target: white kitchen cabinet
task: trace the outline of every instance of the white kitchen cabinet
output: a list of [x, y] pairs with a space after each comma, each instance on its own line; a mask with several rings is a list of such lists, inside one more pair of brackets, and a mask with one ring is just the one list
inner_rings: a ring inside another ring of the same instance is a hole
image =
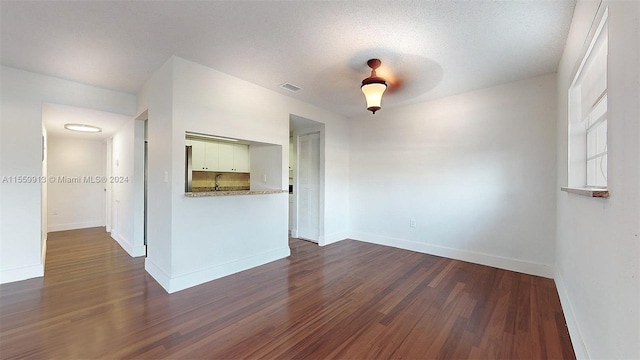
[[229, 172], [233, 171], [234, 165], [234, 159], [233, 144], [225, 143], [221, 143], [219, 146], [219, 170]]
[[234, 144], [234, 171], [241, 172], [250, 172], [250, 154], [248, 145]]
[[219, 167], [219, 156], [218, 151], [219, 145], [218, 143], [195, 140], [190, 140], [192, 148], [192, 169], [195, 171], [217, 171]]
[[249, 145], [235, 144], [219, 143], [218, 154], [219, 162], [218, 170], [228, 172], [250, 172]]
[[207, 142], [205, 145], [205, 158], [208, 170], [215, 169], [219, 168], [219, 144], [215, 143]]
[[200, 141], [191, 140], [192, 152], [192, 170], [205, 170], [206, 165], [205, 162], [205, 143]]

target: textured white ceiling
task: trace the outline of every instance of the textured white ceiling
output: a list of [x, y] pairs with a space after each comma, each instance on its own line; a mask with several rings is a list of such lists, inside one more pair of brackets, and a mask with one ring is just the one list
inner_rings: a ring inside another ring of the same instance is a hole
[[[383, 108], [427, 100], [525, 78], [555, 71], [565, 42], [575, 1], [404, 1], [384, 2], [250, 1], [2, 1], [0, 5], [1, 61], [5, 65], [121, 91], [136, 92], [148, 77], [172, 55], [183, 57], [279, 92], [349, 116], [366, 114], [363, 97], [359, 88], [361, 80], [368, 76], [367, 59], [377, 56], [383, 63], [382, 74], [402, 79], [403, 87], [383, 97]], [[302, 88], [297, 94], [278, 88], [284, 82], [290, 82]]]
[[[48, 136], [53, 137], [57, 137], [74, 138], [92, 140], [103, 140], [110, 137], [127, 121], [132, 118], [129, 116], [90, 109], [76, 107], [49, 103], [44, 103], [42, 120], [46, 127]], [[101, 128], [103, 132], [97, 133], [86, 133], [68, 130], [63, 127], [68, 123], [82, 124], [96, 126]]]

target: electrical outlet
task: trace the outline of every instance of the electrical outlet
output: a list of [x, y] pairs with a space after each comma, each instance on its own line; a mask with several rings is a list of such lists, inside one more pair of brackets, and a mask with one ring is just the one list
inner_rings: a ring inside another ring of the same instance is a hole
[[410, 219], [410, 227], [412, 228], [416, 228], [416, 220], [414, 219]]
[[263, 174], [263, 182], [265, 182], [266, 184], [267, 180], [267, 174]]

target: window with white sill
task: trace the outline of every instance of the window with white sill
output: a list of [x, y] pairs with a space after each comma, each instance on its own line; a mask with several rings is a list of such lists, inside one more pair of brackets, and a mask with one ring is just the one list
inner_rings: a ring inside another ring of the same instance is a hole
[[607, 189], [607, 145], [608, 107], [607, 84], [607, 50], [608, 46], [607, 11], [605, 10], [600, 21], [594, 23], [596, 29], [585, 53], [579, 64], [571, 85], [569, 89], [569, 170], [568, 187], [573, 188], [592, 188]]

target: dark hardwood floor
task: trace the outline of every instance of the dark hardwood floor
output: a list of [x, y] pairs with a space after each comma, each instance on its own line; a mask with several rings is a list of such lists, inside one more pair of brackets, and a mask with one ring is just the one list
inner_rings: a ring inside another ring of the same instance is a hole
[[115, 358], [252, 359], [374, 359], [397, 358], [411, 359], [518, 358], [526, 359], [575, 358], [553, 280], [408, 251], [349, 240], [323, 247], [296, 239], [290, 240], [292, 255], [288, 258], [169, 295], [143, 269], [144, 258], [130, 258], [101, 228], [49, 233], [45, 277], [0, 285], [0, 358], [72, 359]]

